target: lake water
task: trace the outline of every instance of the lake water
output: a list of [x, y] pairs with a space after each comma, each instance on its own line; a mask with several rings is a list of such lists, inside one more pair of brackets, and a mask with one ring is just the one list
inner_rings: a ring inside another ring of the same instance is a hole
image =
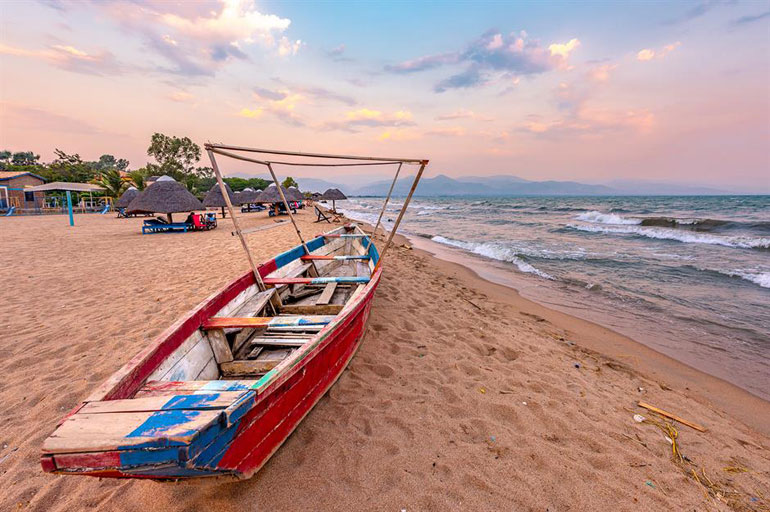
[[[480, 273], [501, 275], [524, 296], [606, 326], [627, 335], [663, 353], [737, 385], [770, 401], [770, 196], [704, 197], [652, 197], [414, 198], [402, 225], [402, 233], [453, 252]], [[347, 216], [374, 224], [384, 198], [356, 198], [338, 204]], [[404, 199], [396, 197], [385, 214], [386, 227], [391, 228]]]

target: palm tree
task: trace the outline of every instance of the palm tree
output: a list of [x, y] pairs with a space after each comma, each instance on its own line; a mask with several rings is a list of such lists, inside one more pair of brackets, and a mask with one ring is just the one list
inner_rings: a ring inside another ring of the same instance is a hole
[[99, 185], [106, 189], [106, 195], [117, 199], [127, 187], [127, 183], [122, 178], [120, 173], [116, 168], [111, 170], [103, 171], [98, 182]]
[[131, 171], [128, 173], [132, 181], [134, 186], [140, 191], [144, 190], [146, 186], [146, 182], [145, 180], [147, 175], [143, 168], [137, 170]]

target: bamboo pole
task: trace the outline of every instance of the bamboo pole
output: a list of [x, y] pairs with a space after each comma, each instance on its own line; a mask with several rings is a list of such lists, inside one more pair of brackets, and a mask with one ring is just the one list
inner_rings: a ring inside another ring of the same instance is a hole
[[378, 267], [380, 267], [396, 233], [413, 195], [421, 178], [423, 172], [428, 163], [428, 160], [423, 160], [417, 174], [416, 175], [411, 188], [401, 209], [393, 228], [390, 233], [385, 246], [374, 270], [375, 273]]
[[291, 156], [354, 160], [390, 162], [399, 162], [417, 164], [423, 164], [426, 160], [416, 159], [395, 158], [341, 155], [325, 154], [317, 153], [295, 152], [263, 149], [216, 144], [209, 143], [205, 145], [207, 149], [216, 149], [240, 151], [268, 154], [273, 154]]
[[[288, 214], [306, 254], [311, 254], [303, 238], [300, 230], [291, 211], [291, 209], [285, 196], [282, 188], [274, 171], [270, 162], [268, 162], [267, 166], [283, 202]], [[311, 264], [317, 277], [319, 275], [316, 267], [315, 262], [311, 261]]]
[[228, 194], [226, 192], [226, 188], [213, 153], [211, 150], [206, 150], [212, 163], [212, 167], [216, 176], [218, 184], [230, 212], [232, 221], [236, 232], [246, 254], [251, 268], [255, 277], [257, 285], [260, 291], [265, 291], [266, 287], [262, 279], [243, 235], [237, 219], [234, 214], [233, 207]]
[[398, 167], [386, 198], [376, 224], [372, 233], [372, 236], [369, 241], [365, 250], [365, 254], [368, 254], [369, 249], [373, 241], [375, 235], [376, 237], [377, 230], [381, 222], [381, 220], [385, 212], [390, 198], [398, 178], [400, 171], [402, 167], [403, 163], [399, 163]]

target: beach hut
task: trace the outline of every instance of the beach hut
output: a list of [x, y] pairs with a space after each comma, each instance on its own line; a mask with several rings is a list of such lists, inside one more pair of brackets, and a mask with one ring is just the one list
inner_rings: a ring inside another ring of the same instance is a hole
[[152, 186], [148, 187], [132, 200], [127, 209], [127, 213], [160, 213], [167, 214], [169, 223], [172, 223], [172, 213], [206, 210], [204, 205], [188, 191], [186, 187], [169, 176], [160, 176]]
[[135, 186], [131, 186], [124, 192], [116, 202], [115, 205], [116, 208], [127, 208], [131, 201], [135, 198], [141, 193]]
[[[226, 218], [225, 208], [227, 205], [224, 197], [218, 184], [215, 184], [207, 193], [203, 201], [203, 205], [207, 207], [221, 207], [222, 217]], [[225, 183], [225, 188], [230, 200], [231, 204], [235, 204], [235, 199], [233, 191], [227, 183]]]
[[287, 196], [287, 200], [288, 199], [296, 201], [303, 201], [304, 197], [297, 187], [289, 187], [288, 189], [289, 195], [292, 197]]
[[257, 202], [256, 199], [262, 191], [260, 190], [255, 190], [251, 188], [246, 188], [237, 195], [237, 204], [240, 205], [255, 203]]
[[334, 188], [330, 188], [322, 195], [322, 199], [328, 200], [332, 200], [333, 204], [332, 211], [336, 214], [336, 200], [345, 200], [348, 198], [338, 189]]
[[38, 192], [34, 192], [24, 189], [31, 186], [38, 186], [44, 184], [45, 180], [40, 176], [31, 172], [19, 171], [0, 171], [0, 210], [6, 210], [13, 206], [17, 209], [36, 209], [42, 207], [44, 200], [44, 194], [42, 191]]

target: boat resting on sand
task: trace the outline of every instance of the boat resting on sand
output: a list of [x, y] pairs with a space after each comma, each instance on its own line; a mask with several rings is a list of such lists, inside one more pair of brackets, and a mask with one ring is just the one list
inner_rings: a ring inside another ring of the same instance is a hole
[[382, 270], [378, 266], [378, 250], [359, 226], [347, 225], [315, 238], [297, 246], [258, 266], [258, 273], [267, 290], [260, 292], [255, 274], [251, 271], [220, 290], [170, 327], [68, 415], [44, 443], [41, 464], [46, 472], [95, 476], [164, 479], [229, 475], [247, 479], [267, 461], [327, 390], [334, 384], [359, 346]]

